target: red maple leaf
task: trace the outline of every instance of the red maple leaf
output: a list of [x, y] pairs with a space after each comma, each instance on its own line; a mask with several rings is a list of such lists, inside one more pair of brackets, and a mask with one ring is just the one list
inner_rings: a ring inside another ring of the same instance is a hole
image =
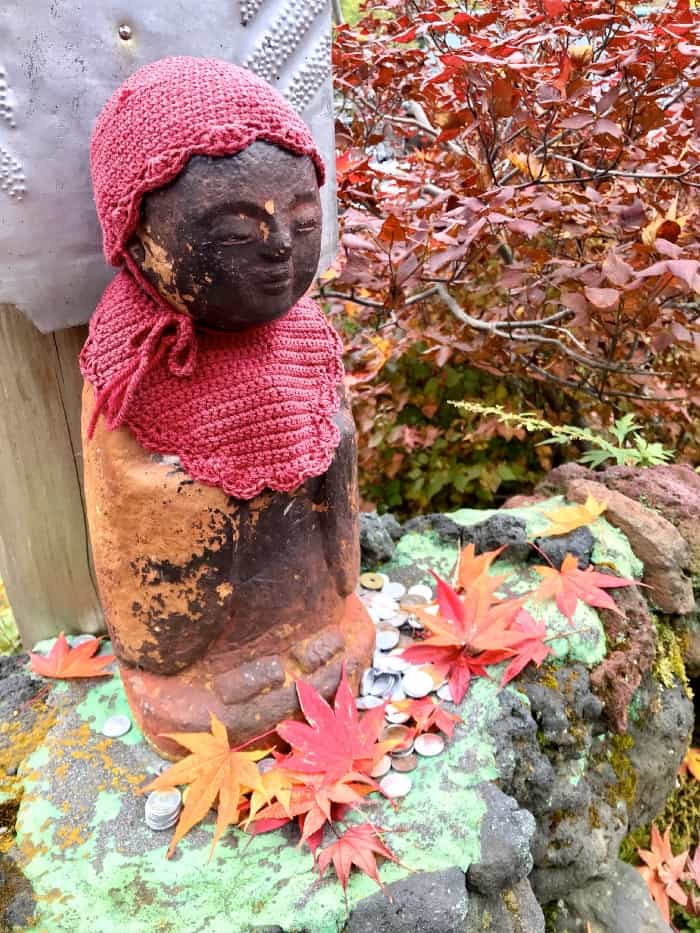
[[666, 827], [663, 837], [654, 823], [651, 830], [651, 850], [637, 849], [638, 855], [646, 864], [638, 869], [644, 878], [650, 893], [668, 924], [670, 925], [670, 899], [685, 907], [688, 900], [687, 892], [678, 883], [685, 878], [685, 868], [688, 857], [687, 850], [677, 856], [673, 854], [670, 839], [670, 826]]
[[525, 610], [521, 609], [516, 618], [511, 630], [521, 632], [524, 639], [515, 647], [516, 654], [504, 672], [501, 682], [501, 686], [505, 685], [516, 677], [530, 663], [534, 663], [538, 668], [553, 650], [545, 644], [546, 632], [545, 624], [536, 620]]
[[454, 732], [456, 723], [462, 721], [460, 717], [447, 711], [435, 700], [431, 696], [421, 699], [407, 699], [393, 702], [392, 706], [397, 708], [401, 712], [409, 714], [415, 722], [415, 733], [419, 734], [430, 731], [434, 727], [438, 729], [451, 738]]
[[30, 667], [32, 671], [45, 677], [57, 679], [64, 679], [111, 676], [111, 673], [103, 669], [115, 660], [115, 655], [94, 656], [99, 647], [101, 639], [97, 638], [85, 642], [71, 649], [62, 631], [52, 647], [50, 653], [46, 656], [30, 652]]
[[432, 664], [441, 675], [447, 678], [454, 701], [459, 704], [466, 693], [472, 676], [486, 676], [485, 666], [504, 661], [516, 653], [514, 649], [523, 639], [523, 633], [511, 629], [511, 624], [522, 606], [522, 599], [498, 599], [495, 594], [503, 579], [482, 573], [474, 578], [462, 597], [441, 578], [434, 574], [437, 584], [437, 598], [440, 614], [436, 616], [425, 610], [414, 610], [423, 623], [433, 634], [420, 644], [406, 648], [401, 657], [411, 662]]
[[368, 823], [364, 823], [349, 828], [334, 842], [320, 851], [316, 857], [317, 866], [322, 876], [331, 862], [343, 888], [346, 892], [351, 869], [353, 865], [371, 878], [383, 889], [382, 883], [379, 877], [376, 859], [377, 855], [394, 862], [398, 862], [397, 856], [382, 842], [380, 835], [382, 830]]
[[344, 667], [336, 694], [333, 709], [313, 687], [303, 681], [297, 681], [296, 686], [301, 708], [308, 723], [285, 720], [276, 729], [279, 736], [292, 747], [291, 753], [280, 762], [286, 770], [293, 772], [323, 774], [325, 783], [335, 783], [350, 773], [369, 774], [376, 764], [396, 743], [377, 741], [385, 725], [385, 704], [368, 711], [360, 718]]
[[635, 581], [597, 572], [590, 567], [583, 571], [579, 569], [577, 558], [571, 554], [567, 554], [561, 566], [561, 570], [546, 566], [537, 566], [533, 569], [544, 578], [532, 596], [537, 602], [555, 598], [557, 606], [562, 613], [572, 623], [575, 610], [579, 600], [592, 607], [604, 608], [623, 616], [613, 599], [603, 590], [613, 588], [635, 585]]

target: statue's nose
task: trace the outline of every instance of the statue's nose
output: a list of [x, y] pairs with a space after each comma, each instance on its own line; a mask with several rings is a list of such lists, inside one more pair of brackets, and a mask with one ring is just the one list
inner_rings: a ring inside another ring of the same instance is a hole
[[289, 258], [292, 252], [292, 245], [290, 236], [282, 232], [278, 232], [270, 236], [267, 246], [267, 254], [269, 259], [275, 261], [283, 261]]

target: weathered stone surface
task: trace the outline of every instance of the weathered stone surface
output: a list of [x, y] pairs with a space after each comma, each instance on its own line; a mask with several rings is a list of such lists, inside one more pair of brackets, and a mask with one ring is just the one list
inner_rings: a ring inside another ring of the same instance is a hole
[[581, 888], [571, 892], [558, 907], [554, 928], [557, 933], [628, 933], [669, 933], [670, 929], [649, 894], [645, 883], [639, 872], [631, 866], [621, 862], [617, 862], [612, 873], [605, 879], [593, 881]]
[[390, 560], [395, 550], [395, 542], [382, 517], [375, 512], [359, 514], [361, 558], [362, 568], [373, 569], [379, 564]]
[[586, 525], [567, 534], [550, 537], [540, 537], [535, 539], [535, 544], [556, 569], [560, 568], [567, 554], [571, 554], [577, 558], [579, 568], [584, 570], [589, 566], [594, 545], [594, 539], [590, 530]]
[[492, 896], [509, 887], [528, 875], [533, 865], [530, 843], [536, 827], [534, 818], [530, 812], [520, 808], [516, 800], [507, 796], [493, 784], [488, 783], [480, 790], [486, 806], [486, 812], [481, 824], [480, 834], [481, 848], [481, 859], [470, 866], [467, 873], [467, 882], [469, 889], [486, 896]]
[[600, 479], [606, 486], [657, 510], [676, 527], [689, 546], [691, 573], [700, 581], [700, 476], [688, 464], [673, 464], [641, 469], [622, 467], [609, 468], [600, 475]]
[[584, 502], [589, 494], [607, 503], [606, 519], [626, 535], [635, 554], [644, 564], [644, 582], [650, 587], [649, 598], [660, 609], [668, 613], [684, 614], [693, 611], [695, 603], [689, 569], [689, 551], [686, 543], [676, 528], [662, 516], [618, 492], [608, 489], [600, 483], [577, 479], [570, 483], [567, 489], [567, 497], [574, 502]]
[[[543, 913], [527, 880], [523, 879], [512, 888], [490, 898], [474, 894], [469, 896], [465, 933], [544, 933], [545, 926]], [[429, 928], [425, 928], [424, 933], [433, 933]]]
[[405, 532], [423, 534], [427, 532], [431, 532], [440, 538], [459, 543], [462, 537], [462, 527], [450, 517], [439, 513], [418, 516], [407, 521], [403, 527]]
[[680, 685], [669, 689], [663, 687], [647, 674], [638, 692], [635, 703], [638, 709], [637, 715], [630, 718], [628, 731], [633, 744], [628, 753], [629, 761], [634, 770], [636, 784], [634, 798], [630, 811], [630, 829], [646, 824], [661, 812], [667, 798], [675, 787], [677, 770], [685, 753], [693, 727], [694, 717], [693, 704]]
[[347, 926], [347, 933], [452, 933], [478, 933], [479, 927], [464, 925], [467, 908], [467, 894], [464, 874], [458, 867], [439, 872], [417, 872], [409, 877], [387, 885], [384, 893], [378, 891], [358, 903], [353, 910]]
[[504, 556], [511, 560], [527, 560], [532, 550], [528, 542], [527, 525], [523, 519], [511, 514], [507, 511], [501, 511], [492, 515], [483, 522], [462, 527], [462, 544], [474, 543], [476, 553], [481, 553], [505, 546]]
[[27, 673], [28, 656], [23, 654], [4, 657], [0, 657], [0, 722], [6, 722], [10, 715], [30, 700], [41, 686], [41, 680]]
[[595, 693], [605, 703], [605, 716], [612, 729], [619, 733], [626, 732], [629, 706], [643, 675], [651, 669], [655, 655], [655, 630], [647, 604], [638, 587], [622, 587], [611, 592], [621, 614], [602, 609], [600, 614], [605, 627], [609, 650], [606, 658], [591, 674], [591, 685]]

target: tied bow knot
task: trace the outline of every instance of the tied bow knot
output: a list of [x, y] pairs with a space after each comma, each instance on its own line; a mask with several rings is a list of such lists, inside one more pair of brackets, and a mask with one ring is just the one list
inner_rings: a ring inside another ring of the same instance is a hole
[[193, 323], [189, 316], [171, 311], [165, 311], [156, 315], [153, 321], [142, 327], [129, 340], [133, 355], [123, 370], [112, 377], [98, 393], [88, 428], [88, 438], [92, 439], [98, 418], [103, 413], [109, 430], [119, 427], [126, 421], [129, 408], [140, 384], [149, 371], [164, 361], [171, 374], [182, 378], [190, 376], [194, 373], [197, 357], [197, 346]]

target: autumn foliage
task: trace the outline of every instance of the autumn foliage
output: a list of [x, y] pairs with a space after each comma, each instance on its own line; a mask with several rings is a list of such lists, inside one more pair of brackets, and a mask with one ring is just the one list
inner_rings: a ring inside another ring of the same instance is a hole
[[555, 423], [606, 424], [613, 413], [634, 409], [649, 431], [689, 458], [700, 444], [692, 426], [700, 404], [698, 302], [700, 287], [698, 190], [700, 186], [700, 106], [697, 99], [700, 20], [682, 0], [641, 16], [624, 0], [497, 0], [483, 5], [450, 0], [367, 0], [358, 24], [337, 29], [334, 60], [338, 96], [339, 190], [342, 218], [341, 257], [334, 277], [326, 276], [321, 290], [345, 338], [360, 430], [365, 493], [372, 499], [412, 511], [493, 495], [499, 485], [527, 481], [537, 469], [549, 466], [546, 449], [525, 457], [503, 425], [467, 420], [446, 405], [447, 399], [467, 395], [542, 411]]

